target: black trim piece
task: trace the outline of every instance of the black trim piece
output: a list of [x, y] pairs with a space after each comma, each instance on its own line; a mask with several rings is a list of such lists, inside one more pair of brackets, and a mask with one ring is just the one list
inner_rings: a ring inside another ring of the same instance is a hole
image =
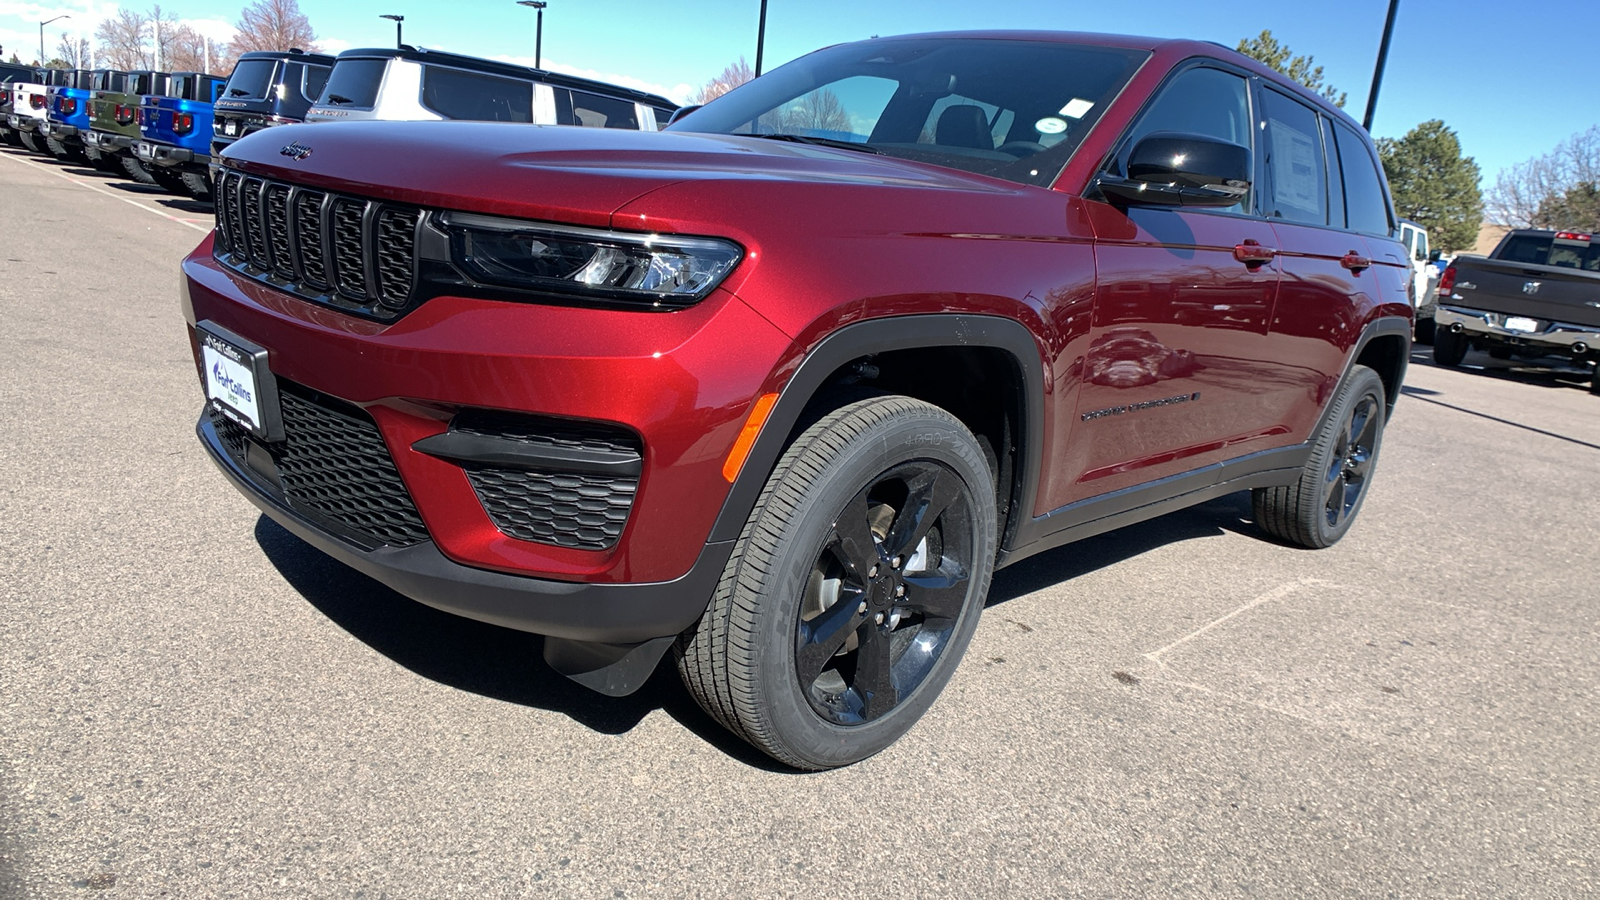
[[412, 449], [458, 463], [470, 463], [517, 468], [555, 470], [610, 476], [631, 476], [637, 478], [642, 472], [642, 458], [638, 453], [609, 451], [591, 448], [531, 444], [525, 441], [454, 431], [448, 431], [418, 441], [412, 445]]
[[631, 644], [679, 635], [702, 615], [732, 550], [733, 542], [709, 542], [687, 574], [673, 581], [619, 584], [563, 582], [512, 575], [466, 566], [447, 559], [432, 540], [404, 547], [363, 548], [324, 530], [262, 490], [224, 451], [207, 415], [202, 415], [196, 430], [211, 459], [240, 492], [271, 519], [312, 546], [407, 597], [443, 611], [500, 626], [578, 642]]
[[545, 638], [542, 657], [553, 669], [584, 686], [604, 695], [618, 697], [632, 694], [647, 681], [661, 659], [676, 640], [676, 636], [666, 636], [635, 644], [621, 644], [573, 641], [559, 638]]
[[1010, 546], [1024, 517], [1015, 511], [1031, 508], [1039, 483], [1044, 414], [1044, 370], [1039, 346], [1031, 331], [1018, 321], [1003, 317], [955, 314], [935, 314], [874, 319], [849, 325], [826, 337], [808, 354], [785, 387], [728, 495], [711, 532], [710, 541], [735, 541], [802, 413], [829, 376], [852, 361], [869, 355], [900, 350], [942, 347], [980, 347], [1007, 351], [1021, 371], [1023, 388], [1023, 435], [1018, 448], [1021, 476], [1014, 487], [1012, 509], [1000, 547]]
[[1267, 450], [1073, 503], [1031, 520], [1022, 530], [1016, 547], [1004, 551], [996, 567], [1002, 567], [1038, 553], [1245, 489], [1289, 484], [1299, 477], [1312, 449], [1308, 443]]
[[[1396, 374], [1395, 383], [1402, 386], [1409, 362], [1413, 338], [1413, 321], [1404, 318], [1387, 316], [1370, 321], [1364, 328], [1353, 350], [1348, 356], [1334, 390], [1330, 392], [1312, 434], [1318, 433], [1324, 426], [1332, 410], [1333, 401], [1338, 392], [1338, 386], [1344, 384], [1365, 349], [1375, 338], [1383, 336], [1397, 336], [1403, 338], [1405, 347], [1399, 357], [1400, 370]], [[1391, 415], [1400, 393], [1397, 389], [1394, 396], [1387, 397], [1387, 415]]]

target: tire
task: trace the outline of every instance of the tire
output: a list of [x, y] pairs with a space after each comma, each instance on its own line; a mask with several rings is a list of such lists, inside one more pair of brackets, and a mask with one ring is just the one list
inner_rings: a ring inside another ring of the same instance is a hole
[[153, 165], [145, 168], [155, 183], [171, 193], [183, 196], [190, 196], [190, 193], [180, 174], [159, 166]]
[[1311, 549], [1324, 549], [1344, 537], [1360, 511], [1377, 464], [1386, 415], [1385, 388], [1377, 373], [1365, 366], [1355, 365], [1337, 393], [1327, 417], [1316, 436], [1310, 457], [1295, 485], [1252, 490], [1252, 502], [1256, 522], [1265, 532], [1283, 542]]
[[153, 185], [157, 183], [139, 160], [127, 153], [118, 153], [117, 159], [126, 175], [140, 184]]
[[1438, 365], [1451, 368], [1458, 367], [1463, 360], [1468, 349], [1468, 340], [1465, 335], [1456, 333], [1446, 329], [1436, 331], [1433, 348], [1433, 354], [1434, 362]]
[[1430, 317], [1416, 320], [1414, 328], [1414, 343], [1426, 345], [1433, 345], [1435, 338], [1436, 319]]
[[993, 478], [978, 442], [961, 422], [940, 408], [904, 396], [863, 399], [836, 409], [804, 431], [780, 458], [744, 528], [705, 615], [677, 644], [678, 666], [685, 685], [701, 706], [729, 730], [779, 761], [799, 769], [816, 770], [848, 765], [877, 753], [904, 735], [933, 702], [957, 666], [975, 630], [994, 566], [996, 530]]
[[88, 161], [81, 146], [72, 145], [70, 146], [54, 139], [46, 137], [46, 145], [50, 154], [60, 160], [65, 161], [84, 162]]
[[37, 153], [47, 152], [41, 148], [33, 133], [19, 132], [18, 137], [24, 147], [30, 151]]
[[1600, 361], [1597, 361], [1591, 374], [1589, 392], [1594, 395], [1600, 396]]
[[180, 176], [183, 183], [188, 193], [197, 200], [210, 202], [212, 198], [212, 188], [210, 178], [202, 173], [183, 171]]

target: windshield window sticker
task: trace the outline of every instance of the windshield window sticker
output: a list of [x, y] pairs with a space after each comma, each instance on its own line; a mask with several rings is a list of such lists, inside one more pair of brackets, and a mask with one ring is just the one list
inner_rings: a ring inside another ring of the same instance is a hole
[[1075, 119], [1080, 119], [1095, 105], [1093, 101], [1080, 98], [1075, 98], [1068, 102], [1060, 111], [1060, 115]]
[[1050, 135], [1060, 134], [1066, 131], [1068, 126], [1064, 119], [1053, 117], [1048, 117], [1038, 120], [1035, 124], [1035, 130], [1041, 134]]
[[1272, 150], [1271, 167], [1275, 182], [1275, 199], [1281, 205], [1288, 206], [1315, 216], [1321, 212], [1319, 197], [1316, 161], [1316, 145], [1310, 136], [1273, 117], [1270, 130]]

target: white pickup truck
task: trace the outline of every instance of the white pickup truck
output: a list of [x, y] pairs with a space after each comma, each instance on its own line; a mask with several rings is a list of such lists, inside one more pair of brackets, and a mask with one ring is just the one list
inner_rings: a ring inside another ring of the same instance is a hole
[[1399, 238], [1409, 252], [1412, 275], [1412, 290], [1415, 321], [1415, 337], [1418, 342], [1430, 344], [1433, 340], [1438, 302], [1437, 287], [1441, 271], [1432, 264], [1439, 256], [1430, 250], [1428, 233], [1424, 227], [1413, 221], [1400, 219]]

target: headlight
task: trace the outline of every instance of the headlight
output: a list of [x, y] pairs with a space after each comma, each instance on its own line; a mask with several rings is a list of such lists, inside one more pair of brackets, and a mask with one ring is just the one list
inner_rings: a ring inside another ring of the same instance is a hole
[[481, 283], [511, 288], [671, 307], [688, 306], [703, 299], [728, 275], [743, 255], [739, 245], [721, 239], [633, 233], [546, 224], [457, 212], [440, 213], [440, 224], [450, 236], [453, 261], [468, 276]]

